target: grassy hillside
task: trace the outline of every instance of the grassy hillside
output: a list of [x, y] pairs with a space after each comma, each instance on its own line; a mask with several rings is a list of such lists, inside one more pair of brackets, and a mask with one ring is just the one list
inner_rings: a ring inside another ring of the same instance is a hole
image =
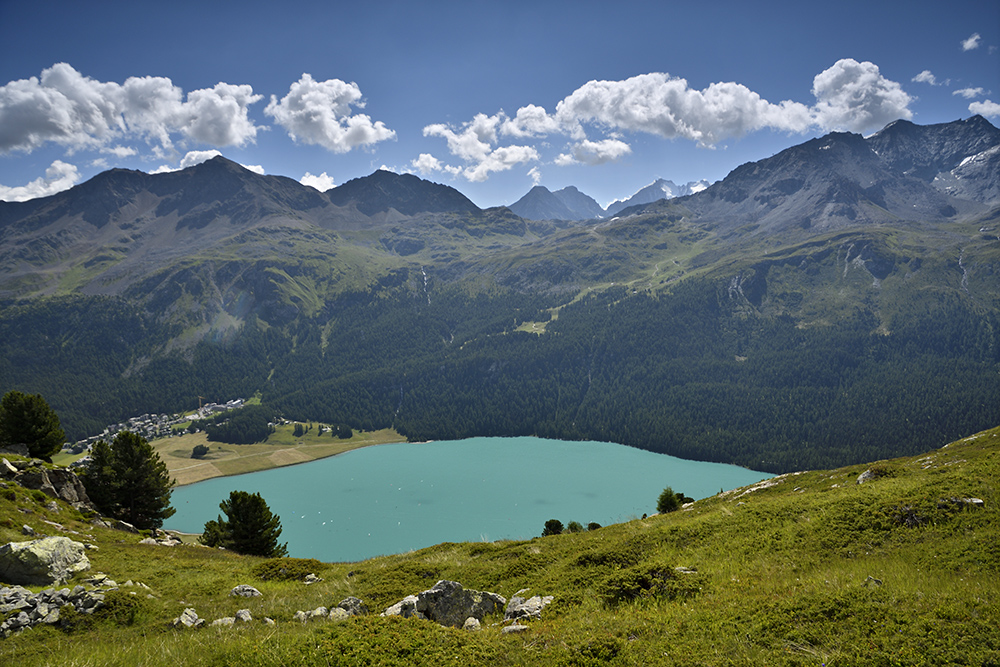
[[[821, 665], [1000, 664], [1000, 536], [997, 528], [1000, 470], [1000, 427], [919, 456], [833, 470], [796, 473], [694, 503], [685, 510], [585, 532], [516, 542], [444, 544], [420, 551], [354, 563], [305, 564], [325, 581], [308, 586], [298, 581], [265, 580], [258, 576], [263, 560], [195, 546], [165, 547], [138, 545], [139, 536], [91, 527], [74, 510], [46, 510], [47, 499], [14, 487], [0, 491], [0, 543], [22, 539], [21, 524], [55, 535], [54, 521], [100, 547], [90, 553], [94, 571], [150, 586], [153, 596], [118, 594], [106, 610], [68, 628], [38, 628], [0, 641], [0, 664], [129, 665], [414, 665], [598, 665], [704, 664]], [[487, 619], [479, 633], [443, 628], [427, 621], [377, 617], [377, 612], [408, 595], [431, 587], [440, 578], [510, 597], [523, 588], [556, 598], [525, 634], [502, 635], [498, 619]], [[342, 622], [316, 621], [304, 625], [291, 619], [296, 610], [332, 606], [348, 595], [358, 596], [376, 613]], [[177, 631], [168, 625], [187, 606], [210, 621], [249, 607], [255, 621], [235, 627]], [[228, 598], [229, 589], [242, 582], [258, 587], [263, 598]], [[982, 498], [981, 510], [951, 499]], [[855, 480], [868, 468], [877, 478], [860, 485]], [[261, 622], [265, 616], [278, 621], [273, 628]]]

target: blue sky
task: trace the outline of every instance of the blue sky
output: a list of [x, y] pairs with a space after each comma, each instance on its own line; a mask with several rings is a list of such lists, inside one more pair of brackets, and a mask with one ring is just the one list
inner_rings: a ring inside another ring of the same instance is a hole
[[0, 199], [18, 200], [57, 192], [113, 166], [151, 171], [187, 166], [216, 152], [265, 173], [284, 175], [324, 189], [384, 167], [454, 186], [482, 207], [513, 203], [537, 183], [554, 190], [573, 184], [603, 205], [631, 194], [656, 179], [717, 181], [737, 166], [831, 131], [870, 133], [900, 117], [921, 124], [947, 122], [979, 113], [1000, 126], [1000, 3], [995, 0], [806, 3], [800, 2], [561, 2], [255, 2], [29, 2], [0, 0]]

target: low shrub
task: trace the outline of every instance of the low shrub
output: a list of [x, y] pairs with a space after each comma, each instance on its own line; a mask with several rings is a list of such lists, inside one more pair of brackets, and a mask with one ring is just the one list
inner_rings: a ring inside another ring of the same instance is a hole
[[662, 564], [645, 564], [620, 570], [608, 577], [600, 587], [599, 596], [605, 604], [614, 605], [631, 602], [639, 599], [660, 598], [669, 600], [690, 598], [699, 595], [706, 581], [700, 574], [679, 574], [670, 566]]
[[309, 574], [316, 574], [328, 566], [315, 559], [283, 558], [268, 559], [255, 566], [251, 572], [254, 576], [262, 580], [303, 580]]

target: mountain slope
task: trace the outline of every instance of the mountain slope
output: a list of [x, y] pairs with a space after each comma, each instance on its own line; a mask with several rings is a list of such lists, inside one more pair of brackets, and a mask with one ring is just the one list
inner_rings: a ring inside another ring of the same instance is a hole
[[921, 126], [905, 120], [895, 121], [865, 140], [875, 153], [893, 170], [929, 183], [942, 173], [951, 171], [960, 165], [965, 159], [1000, 145], [1000, 129], [994, 127], [981, 116], [977, 115], [968, 119], [944, 124]]
[[[66, 431], [81, 437], [126, 415], [180, 410], [197, 398], [256, 394], [288, 418], [347, 424], [356, 429], [394, 428], [414, 440], [524, 434], [613, 441], [690, 458], [730, 462], [775, 472], [909, 454], [994, 423], [1000, 396], [999, 208], [977, 201], [991, 191], [997, 168], [992, 148], [964, 157], [951, 170], [953, 194], [895, 168], [858, 135], [834, 133], [741, 167], [703, 192], [629, 208], [611, 219], [527, 221], [506, 208], [462, 212], [470, 203], [448, 187], [382, 172], [344, 184], [332, 197], [286, 179], [259, 176], [221, 159], [170, 175], [111, 172], [53, 198], [0, 207], [0, 388], [42, 393], [65, 418]], [[953, 139], [938, 141], [923, 131], [930, 163], [949, 165], [992, 135], [978, 122], [933, 130]]]
[[531, 220], [573, 220], [582, 218], [564, 202], [562, 198], [553, 193], [543, 186], [536, 185], [520, 199], [508, 207], [511, 211], [523, 218]]
[[[167, 547], [139, 543], [142, 537], [90, 524], [59, 500], [54, 509], [14, 483], [0, 497], [0, 512], [44, 534], [58, 523], [99, 548], [87, 551], [93, 569], [118, 582], [140, 582], [149, 589], [132, 596], [127, 585], [105, 595], [106, 606], [91, 615], [66, 615], [58, 627], [41, 626], [0, 640], [0, 661], [27, 667], [51, 664], [55, 649], [66, 663], [170, 665], [183, 664], [324, 665], [378, 659], [379, 664], [622, 665], [685, 664], [795, 665], [812, 664], [995, 664], [1000, 661], [1000, 607], [998, 496], [1000, 429], [993, 428], [913, 457], [790, 474], [699, 500], [677, 512], [629, 520], [592, 530], [517, 541], [452, 543], [352, 564], [289, 559], [276, 561], [190, 545]], [[553, 601], [518, 634], [505, 632], [501, 616], [485, 617], [479, 632], [444, 627], [422, 619], [378, 616], [389, 605], [431, 587], [438, 580], [458, 581], [467, 588], [511, 596], [552, 596]], [[299, 622], [295, 611], [334, 606], [349, 595], [361, 599], [371, 613], [341, 621], [320, 618]], [[246, 607], [253, 621], [197, 630], [165, 628], [188, 606], [209, 623]], [[263, 595], [236, 601], [224, 593], [240, 583], [255, 586]], [[24, 540], [20, 526], [0, 521], [0, 543]], [[320, 581], [305, 587], [294, 573], [319, 575]], [[93, 572], [85, 572], [68, 584], [71, 588]], [[588, 517], [551, 517], [566, 523]]]
[[360, 212], [368, 216], [393, 210], [405, 216], [411, 216], [421, 213], [443, 213], [476, 214], [481, 210], [469, 199], [453, 188], [425, 181], [411, 174], [398, 174], [385, 170], [379, 170], [368, 176], [351, 180], [326, 192], [329, 201], [338, 206], [354, 205]]

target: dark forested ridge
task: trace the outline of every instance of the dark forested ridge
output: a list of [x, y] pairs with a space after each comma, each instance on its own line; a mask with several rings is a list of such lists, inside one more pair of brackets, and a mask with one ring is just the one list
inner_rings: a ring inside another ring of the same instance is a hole
[[[936, 189], [928, 169], [961, 181], [963, 154], [997, 144], [997, 130], [981, 119], [919, 129], [891, 125], [879, 140], [894, 147], [884, 160], [855, 135], [831, 135], [734, 171], [727, 179], [695, 195], [627, 210], [614, 220], [528, 222], [505, 209], [467, 210], [466, 198], [444, 186], [386, 172], [352, 182], [341, 195], [306, 192], [292, 180], [255, 175], [221, 159], [169, 179], [132, 174], [129, 187], [102, 192], [115, 174], [27, 206], [0, 206], [0, 391], [40, 392], [58, 413], [68, 438], [82, 438], [130, 415], [193, 409], [200, 401], [259, 394], [269, 415], [367, 429], [393, 427], [412, 440], [523, 435], [613, 441], [693, 459], [731, 462], [766, 471], [826, 467], [920, 452], [1000, 422], [1000, 203], [991, 199], [1000, 175], [984, 169], [969, 200], [953, 196], [970, 188]], [[238, 440], [260, 437], [261, 414], [219, 426], [218, 437]], [[908, 146], [929, 147], [917, 177], [905, 172]], [[84, 193], [88, 209], [73, 210]]]

